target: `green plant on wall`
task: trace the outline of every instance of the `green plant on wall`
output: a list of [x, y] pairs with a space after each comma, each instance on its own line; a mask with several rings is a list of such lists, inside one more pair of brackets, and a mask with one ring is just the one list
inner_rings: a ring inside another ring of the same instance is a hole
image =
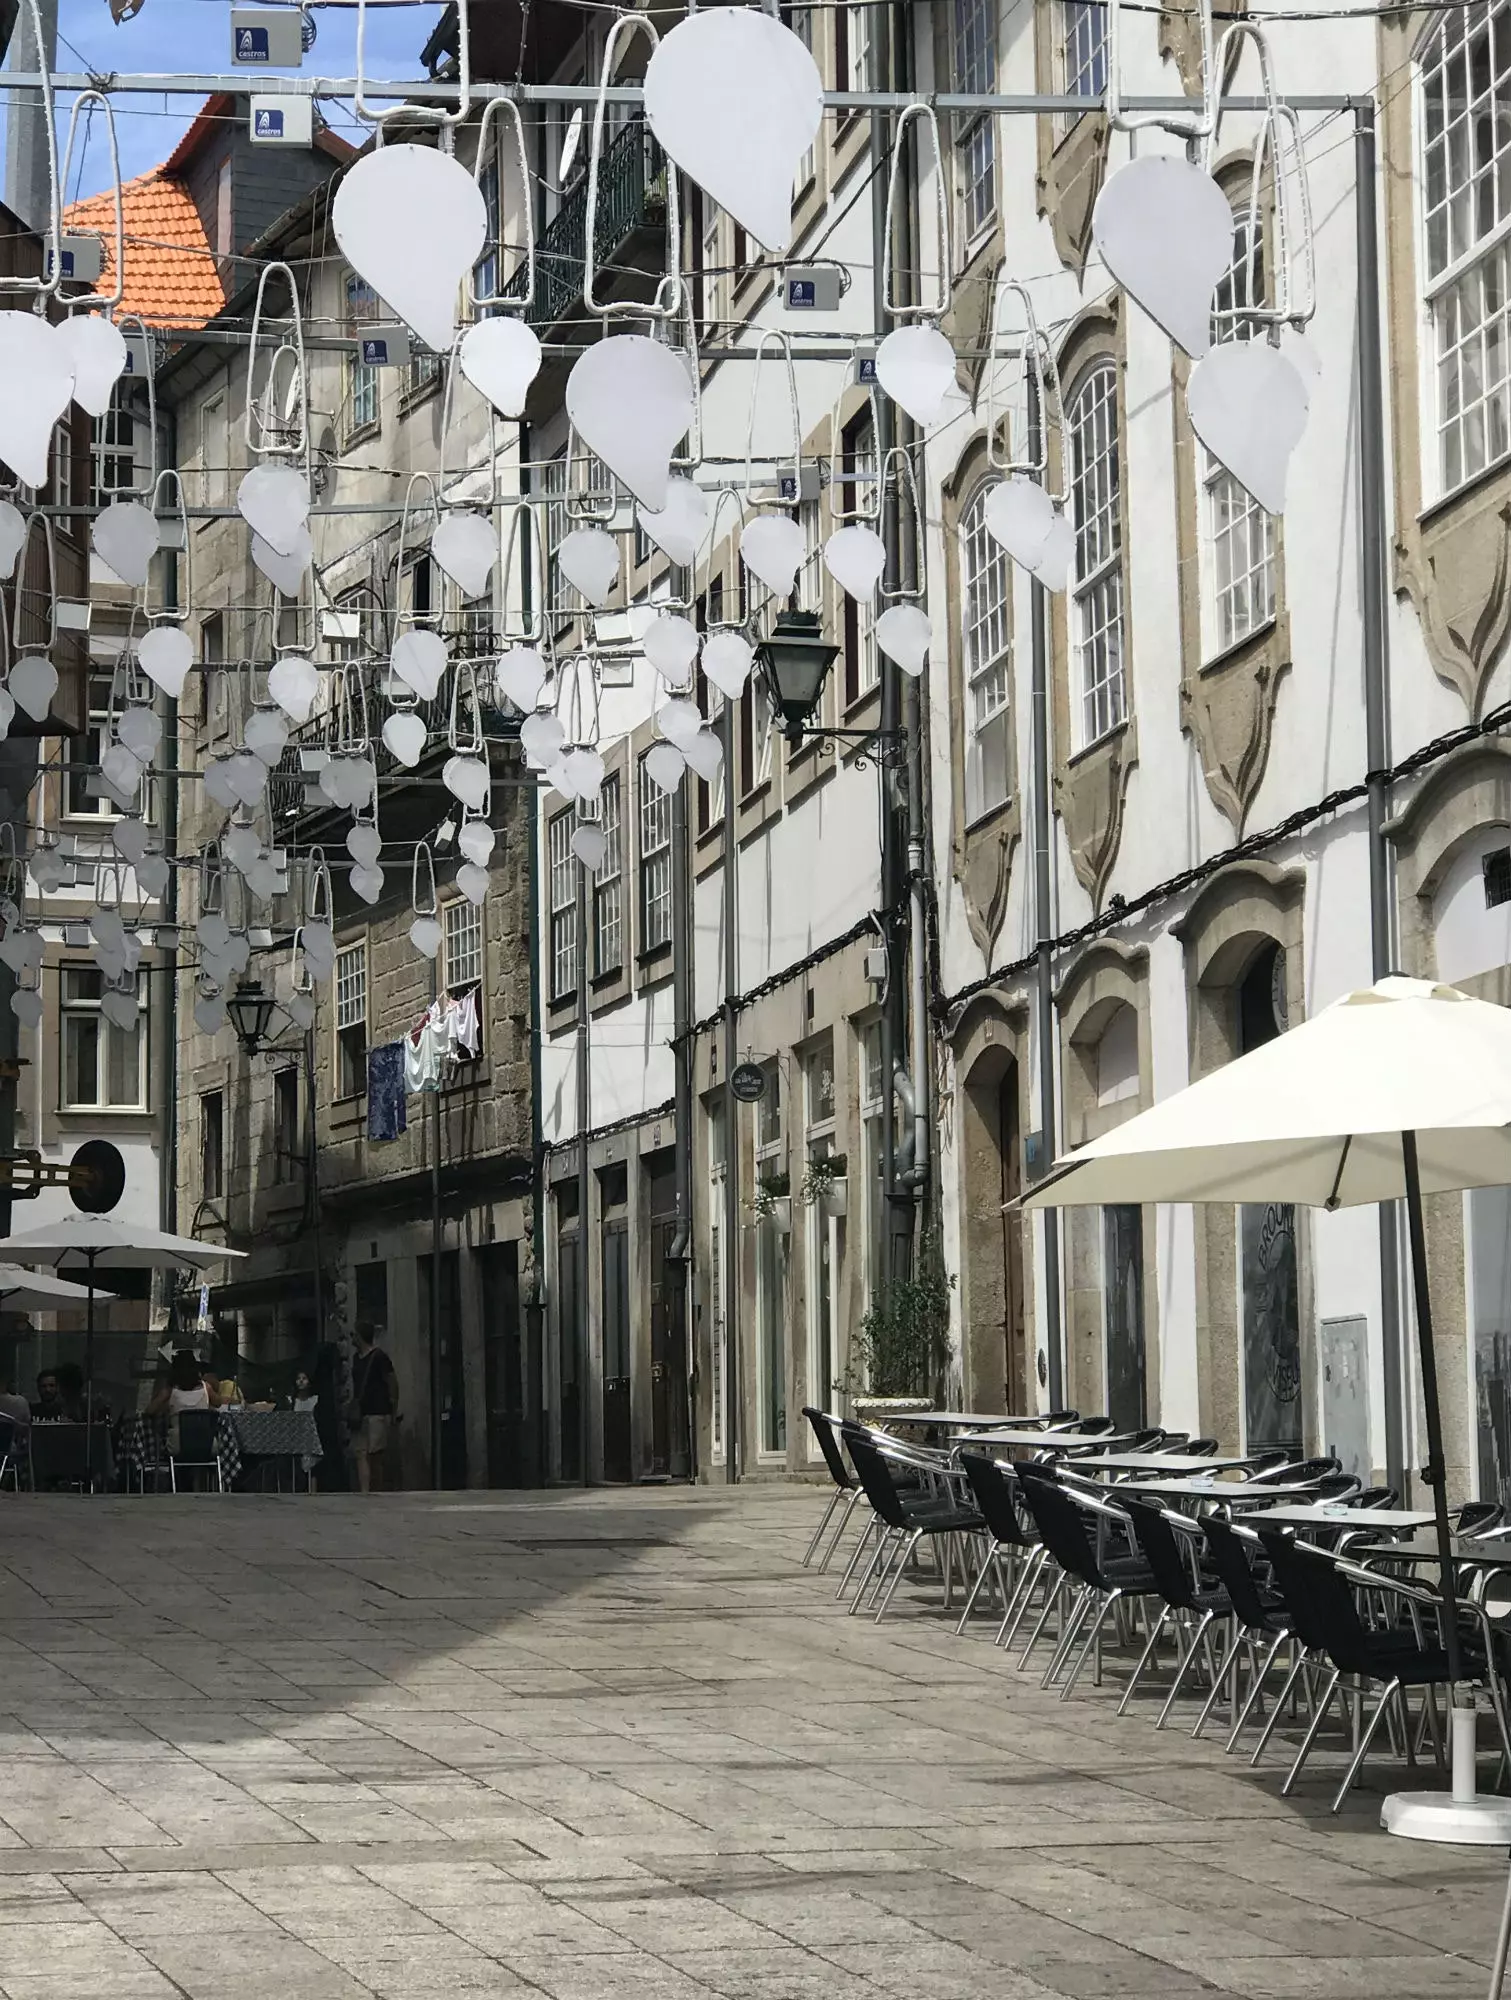
[[877, 1396], [920, 1396], [929, 1394], [947, 1359], [949, 1348], [950, 1298], [957, 1279], [945, 1269], [939, 1233], [931, 1231], [923, 1240], [913, 1275], [894, 1279], [879, 1288], [863, 1318], [852, 1346], [852, 1366], [857, 1373], [864, 1370], [868, 1392]]
[[800, 1203], [809, 1206], [822, 1203], [831, 1195], [837, 1182], [844, 1177], [846, 1169], [845, 1155], [827, 1155], [808, 1160], [796, 1198]]
[[777, 1172], [757, 1181], [755, 1190], [747, 1202], [747, 1209], [758, 1222], [767, 1219], [776, 1213], [777, 1202], [790, 1194], [790, 1180], [787, 1172]]

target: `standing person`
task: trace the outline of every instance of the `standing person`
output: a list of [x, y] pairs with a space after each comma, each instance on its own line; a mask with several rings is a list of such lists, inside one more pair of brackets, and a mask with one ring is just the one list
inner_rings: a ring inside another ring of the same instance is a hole
[[375, 1460], [380, 1490], [386, 1481], [386, 1459], [392, 1425], [399, 1415], [398, 1379], [391, 1359], [377, 1343], [378, 1328], [370, 1321], [360, 1321], [355, 1328], [357, 1351], [353, 1366], [353, 1396], [349, 1415], [352, 1426], [352, 1447], [359, 1492], [373, 1491], [372, 1478]]
[[[288, 1400], [290, 1412], [308, 1414], [315, 1421], [317, 1433], [319, 1429], [318, 1415], [320, 1396], [309, 1371], [302, 1367], [296, 1371], [292, 1392]], [[318, 1460], [312, 1455], [304, 1452], [301, 1456], [301, 1465], [306, 1477], [306, 1489], [313, 1491], [313, 1476]]]

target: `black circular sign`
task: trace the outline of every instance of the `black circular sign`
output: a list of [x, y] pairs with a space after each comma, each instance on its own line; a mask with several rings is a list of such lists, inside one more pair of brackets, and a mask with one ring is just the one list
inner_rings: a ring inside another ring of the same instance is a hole
[[764, 1068], [758, 1063], [747, 1061], [737, 1065], [730, 1073], [730, 1088], [735, 1097], [744, 1102], [757, 1102], [764, 1096], [766, 1088], [766, 1077]]
[[68, 1187], [75, 1207], [84, 1213], [105, 1213], [115, 1208], [124, 1192], [126, 1177], [125, 1161], [120, 1151], [112, 1142], [96, 1139], [83, 1143], [73, 1155], [69, 1165]]

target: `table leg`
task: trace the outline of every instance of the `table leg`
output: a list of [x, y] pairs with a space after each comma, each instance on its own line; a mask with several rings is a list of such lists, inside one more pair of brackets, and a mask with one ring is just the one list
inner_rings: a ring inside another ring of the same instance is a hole
[[1488, 2000], [1501, 2000], [1509, 1950], [1511, 1950], [1511, 1866], [1508, 1866], [1508, 1880], [1488, 1993]]

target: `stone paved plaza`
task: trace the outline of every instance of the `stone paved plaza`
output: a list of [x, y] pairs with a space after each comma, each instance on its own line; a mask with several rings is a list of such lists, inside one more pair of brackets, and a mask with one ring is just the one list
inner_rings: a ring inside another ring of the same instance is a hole
[[822, 1496], [790, 1488], [354, 1498], [6, 1499], [0, 1505], [0, 1991], [11, 2000], [341, 2000], [547, 1994], [557, 2000], [852, 2000], [1224, 1995], [1432, 2000], [1483, 1995], [1505, 1859], [1393, 1842], [1374, 1827], [1385, 1766], [1346, 1816], [1327, 1814], [1331, 1754], [1295, 1800], [1280, 1800], [1281, 1756], [1254, 1772], [1183, 1731], [1154, 1734], [1151, 1706], [1118, 1722], [1114, 1681], [1060, 1704], [991, 1650], [986, 1628], [958, 1641], [921, 1588], [904, 1587], [885, 1625], [843, 1617], [827, 1584], [797, 1565]]

